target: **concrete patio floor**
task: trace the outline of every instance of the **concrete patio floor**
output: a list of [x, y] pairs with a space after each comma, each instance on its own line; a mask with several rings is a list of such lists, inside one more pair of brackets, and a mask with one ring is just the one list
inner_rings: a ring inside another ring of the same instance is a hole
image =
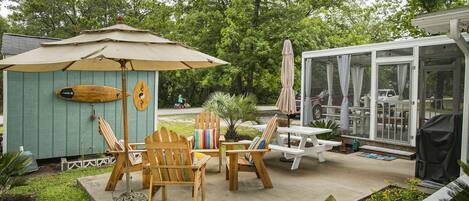
[[[225, 179], [225, 173], [216, 173], [217, 165], [217, 159], [213, 158], [209, 163], [207, 168], [207, 201], [241, 201], [245, 200], [274, 201], [284, 201], [288, 200], [303, 201], [324, 201], [330, 194], [340, 201], [354, 201], [386, 186], [388, 181], [403, 183], [406, 179], [414, 175], [415, 161], [398, 159], [393, 161], [383, 161], [359, 157], [356, 153], [347, 155], [338, 153], [326, 152], [325, 156], [327, 161], [320, 164], [315, 157], [303, 157], [298, 170], [290, 171], [290, 163], [279, 162], [280, 153], [270, 153], [264, 158], [274, 185], [274, 189], [263, 189], [262, 183], [256, 177], [254, 173], [239, 173], [239, 190], [235, 192], [228, 191], [228, 183]], [[110, 173], [101, 175], [79, 178], [78, 182], [89, 194], [91, 199], [97, 201], [107, 201], [121, 194], [125, 190], [124, 181], [119, 183], [115, 192], [105, 192], [104, 188]], [[168, 200], [179, 201], [191, 200], [191, 194], [190, 187], [168, 187]], [[141, 189], [141, 176], [135, 173], [132, 182], [134, 190], [147, 193], [147, 189]], [[158, 191], [153, 200], [161, 200], [161, 195]]]

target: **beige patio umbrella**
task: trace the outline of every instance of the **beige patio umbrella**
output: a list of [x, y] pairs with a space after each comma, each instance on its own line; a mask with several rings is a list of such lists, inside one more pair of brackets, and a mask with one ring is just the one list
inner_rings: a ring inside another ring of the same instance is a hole
[[[181, 44], [162, 38], [147, 30], [141, 30], [122, 24], [121, 17], [116, 25], [96, 30], [83, 31], [80, 35], [60, 41], [54, 42], [44, 43], [38, 48], [15, 56], [9, 57], [0, 61], [0, 69], [10, 71], [32, 72], [63, 71], [121, 71], [123, 94], [127, 94], [125, 73], [128, 71], [162, 71], [184, 69], [191, 69], [212, 67], [229, 63], [187, 47]], [[127, 100], [125, 97], [122, 102], [123, 104], [123, 114], [124, 138], [126, 157], [128, 157], [128, 135], [127, 112]], [[127, 170], [126, 179], [127, 193], [130, 193], [130, 174]]]
[[[283, 113], [287, 115], [288, 125], [290, 125], [290, 119], [291, 115], [297, 113], [296, 107], [295, 92], [293, 89], [294, 79], [294, 56], [291, 41], [287, 39], [284, 42], [282, 54], [282, 58], [281, 79], [282, 87], [281, 92], [276, 104], [277, 108]], [[288, 145], [290, 148], [290, 133], [288, 133]]]

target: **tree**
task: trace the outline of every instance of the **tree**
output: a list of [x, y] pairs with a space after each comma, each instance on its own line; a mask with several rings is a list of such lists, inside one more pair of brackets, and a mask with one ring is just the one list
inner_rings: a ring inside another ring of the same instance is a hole
[[468, 4], [466, 0], [409, 0], [407, 4], [397, 0], [376, 0], [373, 4], [364, 6], [362, 0], [177, 0], [13, 0], [16, 4], [10, 7], [13, 12], [8, 18], [12, 32], [24, 34], [65, 38], [77, 35], [81, 30], [99, 28], [115, 24], [116, 15], [124, 15], [124, 22], [139, 28], [148, 29], [169, 39], [177, 41], [201, 51], [228, 61], [231, 65], [216, 68], [167, 72], [160, 72], [160, 106], [167, 107], [172, 105], [179, 94], [184, 95], [192, 105], [199, 106], [215, 91], [229, 92], [235, 94], [255, 94], [260, 104], [274, 104], [281, 88], [280, 79], [281, 52], [284, 39], [292, 40], [294, 50], [297, 81], [293, 87], [299, 91], [300, 81], [301, 52], [305, 51], [339, 47], [392, 40], [398, 38], [428, 35], [410, 25], [410, 20], [420, 13], [439, 10]]

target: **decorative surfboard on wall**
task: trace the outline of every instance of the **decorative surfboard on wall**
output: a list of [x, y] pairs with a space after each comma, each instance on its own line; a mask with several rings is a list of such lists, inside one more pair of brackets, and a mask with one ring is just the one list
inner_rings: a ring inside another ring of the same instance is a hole
[[134, 104], [137, 110], [139, 111], [143, 111], [147, 108], [150, 101], [150, 97], [151, 97], [149, 88], [148, 87], [145, 81], [141, 80], [139, 80], [135, 86], [134, 91], [133, 100], [134, 98]]
[[[118, 100], [122, 98], [122, 94], [121, 90], [113, 87], [108, 86], [86, 85], [79, 85], [75, 86], [69, 86], [57, 89], [56, 91], [56, 95], [64, 100], [80, 102], [95, 103], [111, 102]], [[131, 94], [127, 94], [128, 97]]]

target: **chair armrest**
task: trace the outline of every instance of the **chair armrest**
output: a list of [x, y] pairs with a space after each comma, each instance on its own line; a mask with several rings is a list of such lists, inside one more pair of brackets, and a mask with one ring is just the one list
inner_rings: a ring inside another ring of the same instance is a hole
[[247, 149], [251, 143], [252, 142], [222, 142], [221, 145], [226, 147], [226, 150], [233, 150], [234, 148], [234, 146], [244, 146], [244, 149]]
[[131, 148], [135, 149], [135, 147], [141, 147], [145, 145], [145, 143], [128, 143], [128, 144]]
[[[148, 151], [146, 150], [128, 150], [129, 153], [145, 153]], [[125, 151], [108, 151], [108, 153], [113, 154], [125, 154]]]
[[130, 145], [135, 145], [136, 146], [141, 145], [145, 145], [145, 143], [127, 143]]
[[250, 142], [223, 142], [222, 145], [249, 145], [252, 143]]
[[258, 149], [254, 150], [228, 150], [227, 149], [226, 154], [232, 155], [230, 154], [236, 154], [251, 153], [263, 153], [268, 152], [271, 150], [269, 149]]
[[220, 149], [218, 149], [195, 149], [191, 150], [191, 153], [210, 153], [217, 152], [215, 151]]
[[194, 140], [194, 136], [190, 136], [186, 137], [187, 140], [191, 142]]
[[205, 156], [201, 159], [197, 161], [197, 163], [193, 165], [193, 168], [199, 169], [204, 166], [205, 166], [209, 159], [210, 161], [211, 157], [212, 156], [207, 156], [209, 155]]

